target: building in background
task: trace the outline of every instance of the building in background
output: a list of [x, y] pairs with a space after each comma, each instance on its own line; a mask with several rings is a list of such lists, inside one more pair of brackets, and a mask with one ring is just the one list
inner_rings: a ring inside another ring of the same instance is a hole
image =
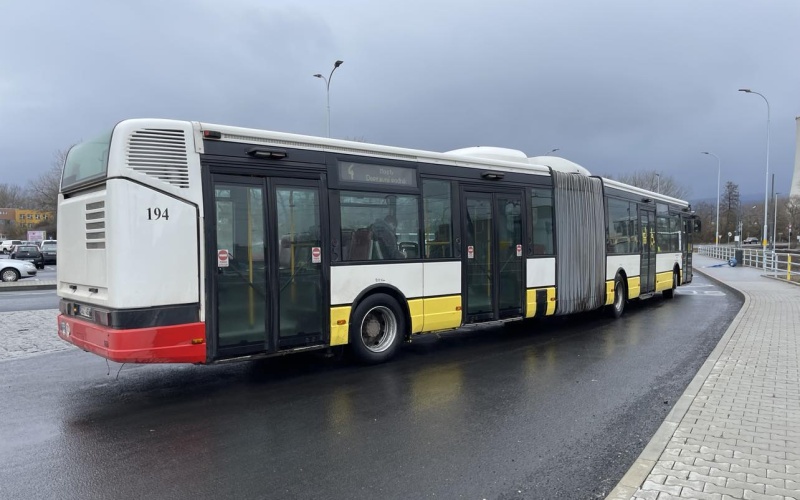
[[19, 228], [33, 228], [42, 223], [53, 219], [53, 215], [51, 212], [29, 209], [16, 209], [15, 220]]

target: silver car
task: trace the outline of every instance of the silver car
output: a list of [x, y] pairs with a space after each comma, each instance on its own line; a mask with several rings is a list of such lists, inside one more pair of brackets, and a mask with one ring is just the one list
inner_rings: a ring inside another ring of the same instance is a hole
[[0, 280], [4, 282], [13, 282], [23, 278], [36, 276], [37, 270], [33, 263], [25, 261], [9, 259], [0, 260]]

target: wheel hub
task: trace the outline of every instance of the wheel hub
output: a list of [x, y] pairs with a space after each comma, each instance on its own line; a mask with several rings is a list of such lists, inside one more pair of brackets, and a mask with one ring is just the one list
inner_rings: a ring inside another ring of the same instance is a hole
[[368, 337], [373, 338], [377, 337], [381, 332], [381, 324], [376, 318], [372, 317], [366, 322], [365, 327], [365, 332]]

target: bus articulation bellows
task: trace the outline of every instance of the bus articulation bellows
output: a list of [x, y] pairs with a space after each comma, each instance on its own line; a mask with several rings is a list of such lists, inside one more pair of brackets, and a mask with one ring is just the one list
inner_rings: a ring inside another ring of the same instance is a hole
[[576, 313], [601, 308], [618, 318], [630, 299], [649, 297], [658, 292], [671, 298], [677, 286], [692, 281], [691, 238], [699, 226], [687, 202], [595, 176], [569, 160], [553, 157], [527, 157], [522, 151], [481, 146], [440, 153], [195, 122], [137, 118], [118, 123], [111, 132], [71, 148], [65, 163], [59, 197], [58, 335], [77, 346], [116, 362], [210, 363], [345, 346], [364, 363], [385, 362], [411, 335], [459, 328], [467, 324]]

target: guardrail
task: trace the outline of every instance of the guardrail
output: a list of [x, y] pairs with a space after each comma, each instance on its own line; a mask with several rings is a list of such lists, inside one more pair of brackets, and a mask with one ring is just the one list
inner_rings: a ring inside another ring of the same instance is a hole
[[704, 245], [695, 247], [698, 254], [730, 262], [732, 258], [737, 260], [736, 265], [740, 265], [764, 270], [768, 274], [775, 278], [797, 283], [800, 283], [800, 254], [771, 251], [765, 252], [761, 249], [738, 248], [727, 246]]

